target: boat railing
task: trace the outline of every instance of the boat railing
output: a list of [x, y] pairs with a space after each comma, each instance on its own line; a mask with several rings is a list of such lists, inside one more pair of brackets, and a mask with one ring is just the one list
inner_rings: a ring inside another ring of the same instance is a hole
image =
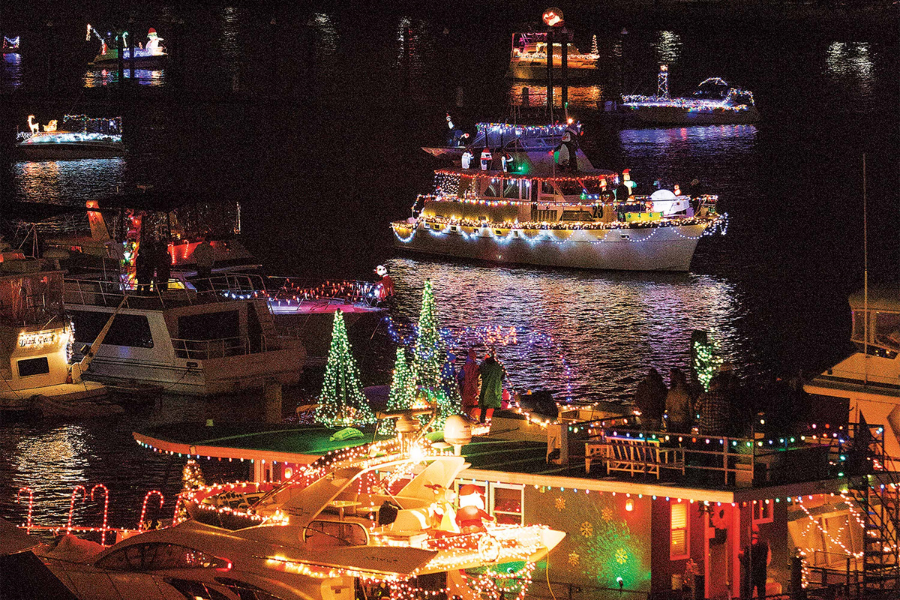
[[[585, 466], [588, 473], [592, 464], [602, 464], [604, 471], [659, 474], [675, 469], [686, 477], [705, 477], [720, 478], [725, 485], [747, 486], [804, 481], [818, 478], [826, 479], [838, 473], [833, 470], [841, 468], [840, 457], [848, 436], [847, 431], [821, 432], [808, 434], [772, 435], [755, 431], [751, 437], [737, 437], [709, 435], [692, 432], [649, 431], [630, 425], [605, 427], [598, 424], [584, 423], [578, 428], [590, 432], [585, 439]], [[669, 451], [676, 451], [677, 461], [666, 463], [661, 459]], [[648, 446], [659, 452], [642, 451], [643, 446]]]
[[[172, 343], [177, 357], [192, 360], [204, 360], [244, 355], [253, 353], [254, 348], [249, 335], [205, 340], [172, 338]], [[259, 342], [256, 346], [261, 352], [266, 349], [265, 336], [260, 336]]]

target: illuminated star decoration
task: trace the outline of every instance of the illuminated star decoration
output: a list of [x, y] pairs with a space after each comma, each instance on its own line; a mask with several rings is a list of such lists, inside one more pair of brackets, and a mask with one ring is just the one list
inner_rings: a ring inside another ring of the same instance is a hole
[[555, 507], [560, 511], [564, 510], [566, 506], [566, 502], [565, 498], [561, 497], [557, 497], [555, 501]]
[[580, 556], [577, 552], [573, 552], [568, 555], [568, 562], [571, 566], [576, 567], [580, 564]]
[[334, 312], [334, 324], [331, 344], [327, 361], [322, 392], [315, 413], [315, 422], [332, 427], [346, 427], [370, 424], [376, 422], [375, 416], [364, 395], [357, 365], [352, 353], [342, 312], [339, 310]]

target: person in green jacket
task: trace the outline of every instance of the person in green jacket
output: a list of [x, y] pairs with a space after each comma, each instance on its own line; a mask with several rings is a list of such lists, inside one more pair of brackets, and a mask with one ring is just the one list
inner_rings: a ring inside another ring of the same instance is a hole
[[506, 374], [505, 368], [495, 359], [496, 352], [493, 348], [478, 368], [481, 379], [481, 389], [479, 399], [480, 414], [479, 419], [480, 423], [490, 422], [494, 410], [501, 407], [503, 384]]

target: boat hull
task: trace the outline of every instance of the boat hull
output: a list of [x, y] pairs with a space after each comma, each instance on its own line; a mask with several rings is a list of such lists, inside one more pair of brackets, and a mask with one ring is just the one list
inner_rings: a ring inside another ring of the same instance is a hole
[[733, 124], [748, 124], [755, 123], [759, 117], [758, 111], [754, 108], [739, 111], [731, 110], [690, 110], [680, 107], [648, 106], [630, 107], [625, 113], [643, 122], [655, 124], [700, 125]]
[[57, 144], [45, 143], [43, 144], [21, 144], [17, 146], [18, 153], [21, 158], [28, 160], [70, 160], [92, 158], [108, 158], [122, 156], [124, 152], [124, 147], [121, 143], [115, 144], [80, 143], [65, 143]]
[[480, 228], [446, 226], [439, 230], [425, 228], [421, 222], [406, 229], [395, 224], [394, 246], [399, 249], [436, 255], [503, 263], [600, 270], [651, 271], [688, 271], [698, 240], [706, 228], [703, 224], [663, 227], [598, 230], [499, 230]]

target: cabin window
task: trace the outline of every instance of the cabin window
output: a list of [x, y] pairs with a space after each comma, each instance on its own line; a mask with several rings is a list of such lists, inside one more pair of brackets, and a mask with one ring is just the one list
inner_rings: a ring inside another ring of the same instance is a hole
[[303, 535], [304, 541], [317, 547], [332, 547], [363, 546], [368, 544], [368, 537], [365, 529], [361, 524], [353, 522], [344, 522], [321, 520], [311, 522], [304, 530]]
[[501, 191], [502, 189], [502, 181], [492, 181], [485, 189], [484, 193], [485, 197], [502, 197]]
[[[104, 344], [122, 346], [146, 348], [152, 348], [154, 344], [149, 323], [147, 317], [141, 315], [123, 314], [117, 314], [103, 341]], [[111, 316], [111, 313], [99, 312], [72, 311], [72, 317], [76, 342], [84, 344], [92, 344]]]
[[687, 558], [689, 554], [688, 537], [688, 508], [689, 504], [685, 502], [671, 502], [671, 530], [670, 559], [675, 560]]
[[504, 188], [503, 197], [513, 199], [519, 199], [519, 179], [510, 179], [505, 181], [505, 185], [506, 184]]
[[239, 311], [224, 311], [222, 312], [207, 313], [178, 317], [178, 338], [188, 340], [211, 340], [241, 337]]
[[875, 343], [894, 351], [900, 351], [900, 313], [876, 312], [875, 317]]
[[19, 360], [17, 364], [18, 364], [19, 377], [25, 377], [45, 374], [49, 373], [49, 365], [47, 357], [40, 357], [38, 358]]
[[520, 486], [505, 484], [493, 484], [491, 487], [491, 502], [492, 506], [491, 513], [496, 519], [498, 524], [512, 524], [519, 525], [523, 524], [524, 487]]
[[150, 571], [170, 569], [183, 569], [206, 568], [228, 569], [230, 565], [229, 561], [209, 555], [201, 551], [173, 544], [159, 543], [149, 543], [132, 545], [112, 553], [104, 557], [97, 562], [99, 568], [121, 571]]
[[766, 523], [770, 523], [774, 521], [773, 513], [774, 503], [768, 501], [759, 501], [753, 505], [753, 524]]

